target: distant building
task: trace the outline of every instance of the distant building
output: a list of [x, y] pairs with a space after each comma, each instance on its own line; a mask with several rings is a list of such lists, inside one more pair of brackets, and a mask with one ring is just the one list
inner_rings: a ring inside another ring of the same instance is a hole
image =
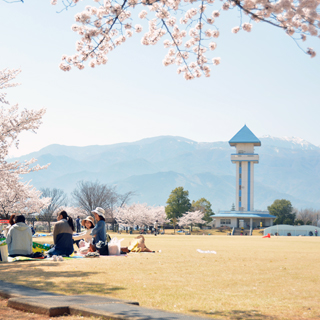
[[270, 215], [268, 211], [254, 211], [254, 164], [259, 164], [259, 155], [254, 152], [254, 147], [261, 147], [261, 141], [253, 134], [249, 128], [245, 125], [229, 142], [230, 146], [236, 147], [236, 153], [230, 155], [232, 163], [236, 164], [236, 192], [235, 211], [223, 211], [211, 217], [215, 220], [215, 226], [217, 227], [226, 226], [238, 228], [251, 229], [258, 227], [268, 227], [273, 225], [273, 220], [277, 217]]

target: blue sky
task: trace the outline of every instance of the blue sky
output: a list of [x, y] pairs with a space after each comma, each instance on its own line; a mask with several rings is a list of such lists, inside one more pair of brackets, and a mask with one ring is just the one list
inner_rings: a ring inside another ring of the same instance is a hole
[[269, 135], [277, 137], [290, 136], [299, 137], [320, 146], [319, 122], [320, 116], [319, 90], [320, 86], [320, 40], [316, 38], [303, 43], [319, 52], [313, 59], [303, 53], [283, 31], [262, 23], [254, 24], [251, 33], [241, 32], [237, 35], [231, 34], [231, 28], [238, 25], [238, 12], [223, 12], [217, 22], [221, 35], [217, 40], [216, 56], [221, 58], [221, 64], [212, 68], [211, 77], [188, 81], [176, 74], [176, 66], [164, 67], [162, 61], [166, 52], [162, 44], [146, 47], [140, 44], [141, 34], [137, 34], [110, 54], [108, 64], [93, 69], [86, 67], [84, 71], [74, 70], [66, 74], [58, 68], [62, 54], [74, 54], [77, 37], [71, 30], [74, 15], [91, 1], [84, 1], [71, 10], [56, 14], [57, 7], [51, 6], [49, 0], [26, 0], [24, 4], [8, 4], [0, 0], [1, 37], [0, 68], [23, 68], [18, 80], [22, 85], [8, 91], [10, 101], [26, 108], [48, 108], [41, 128], [37, 134], [28, 133], [21, 137], [20, 149], [11, 151], [15, 156], [32, 152], [53, 143], [78, 146], [136, 141], [143, 138], [161, 135], [181, 136], [197, 141], [228, 141], [245, 123], [258, 137]]

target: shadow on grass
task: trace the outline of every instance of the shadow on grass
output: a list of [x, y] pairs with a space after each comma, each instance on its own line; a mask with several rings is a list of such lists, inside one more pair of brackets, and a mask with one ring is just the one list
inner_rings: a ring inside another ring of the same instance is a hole
[[189, 312], [195, 313], [201, 315], [210, 316], [221, 317], [221, 319], [236, 320], [248, 319], [257, 320], [276, 320], [279, 318], [272, 316], [263, 314], [257, 310], [233, 310], [221, 312], [222, 311], [214, 311], [210, 312], [203, 310], [189, 310]]
[[35, 289], [63, 294], [73, 295], [82, 294], [88, 294], [107, 295], [122, 290], [126, 290], [126, 287], [114, 286], [109, 286], [103, 282], [84, 282], [82, 279], [99, 273], [93, 271], [87, 272], [77, 270], [73, 271], [63, 271], [63, 264], [60, 269], [51, 271], [45, 269], [49, 267], [56, 267], [57, 263], [47, 262], [35, 262], [33, 261], [28, 264], [24, 263], [23, 265], [18, 262], [10, 264], [0, 264], [0, 280], [30, 287]]

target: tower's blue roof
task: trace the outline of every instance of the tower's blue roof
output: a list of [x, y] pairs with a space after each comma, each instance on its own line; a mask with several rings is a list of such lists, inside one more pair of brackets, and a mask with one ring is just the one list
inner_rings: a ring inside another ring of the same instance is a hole
[[245, 124], [234, 136], [229, 142], [230, 146], [234, 146], [238, 143], [253, 143], [255, 147], [256, 146], [261, 146], [261, 142], [252, 132]]

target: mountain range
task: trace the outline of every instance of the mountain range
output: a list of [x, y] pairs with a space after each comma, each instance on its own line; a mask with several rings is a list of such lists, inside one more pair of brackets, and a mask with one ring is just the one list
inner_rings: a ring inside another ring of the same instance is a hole
[[[182, 186], [189, 191], [189, 200], [197, 200], [203, 196], [210, 201], [215, 212], [222, 210], [229, 210], [235, 201], [235, 166], [231, 162], [230, 157], [231, 153], [235, 153], [235, 148], [229, 146], [228, 142], [196, 142], [182, 137], [170, 136], [160, 136], [129, 143], [123, 143], [108, 145], [94, 145], [83, 147], [67, 146], [54, 144], [37, 151], [13, 160], [21, 161], [36, 158], [40, 165], [51, 163], [48, 169], [32, 173], [23, 177], [27, 181], [32, 180], [32, 185], [39, 189], [44, 187], [59, 188], [70, 194], [76, 186], [78, 181], [97, 181], [111, 185], [116, 185], [119, 192], [135, 191], [135, 195], [130, 201], [135, 202], [146, 203], [150, 205], [165, 205], [171, 191], [178, 186]], [[260, 155], [260, 163], [255, 165], [255, 184], [254, 188], [255, 209], [264, 210], [276, 199], [289, 199], [295, 208], [309, 208], [320, 209], [320, 147], [298, 138], [275, 138], [267, 136], [261, 138], [261, 147], [256, 147], [254, 151]]]

